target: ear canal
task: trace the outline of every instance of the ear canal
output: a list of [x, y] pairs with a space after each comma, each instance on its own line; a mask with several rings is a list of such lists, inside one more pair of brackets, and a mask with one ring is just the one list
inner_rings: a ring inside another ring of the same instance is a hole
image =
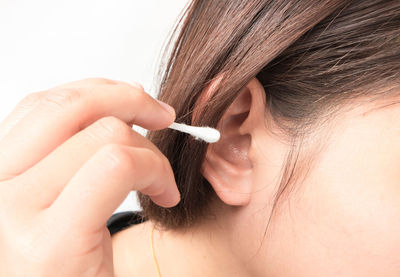
[[219, 146], [214, 148], [215, 154], [219, 156], [228, 162], [242, 169], [247, 169], [251, 168], [251, 163], [248, 158], [248, 151], [250, 147], [251, 141], [251, 136], [248, 134], [240, 134], [238, 131], [243, 123], [246, 119], [249, 113], [248, 111], [235, 115], [232, 115], [225, 119], [221, 124], [222, 134], [219, 144]]

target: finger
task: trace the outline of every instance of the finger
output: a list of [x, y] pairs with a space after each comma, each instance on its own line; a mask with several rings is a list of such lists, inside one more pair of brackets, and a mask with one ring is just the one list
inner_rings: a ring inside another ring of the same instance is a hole
[[[25, 97], [18, 103], [16, 107], [3, 121], [0, 125], [0, 140], [7, 135], [12, 128], [34, 108], [40, 103], [40, 99], [49, 91], [41, 91], [34, 93], [30, 94]], [[85, 86], [91, 86], [94, 84], [117, 84], [119, 83], [128, 84], [123, 82], [110, 80], [103, 78], [88, 78], [86, 79], [80, 80], [72, 82], [58, 86], [58, 87], [73, 88]], [[144, 88], [139, 84], [135, 83], [140, 90]]]
[[17, 105], [14, 109], [0, 124], [0, 140], [6, 136], [14, 126], [32, 110], [36, 107], [39, 103], [38, 99], [42, 97], [48, 91], [40, 91], [42, 92], [38, 92], [30, 94], [22, 99]]
[[149, 148], [160, 156], [164, 156], [157, 147], [147, 139], [135, 131], [123, 121], [115, 117], [104, 117], [94, 123], [85, 129], [76, 134], [66, 141], [38, 163], [19, 176], [13, 179], [15, 188], [22, 192], [20, 198], [25, 199], [25, 207], [33, 212], [49, 207], [57, 197], [64, 187], [70, 180], [84, 163], [88, 160], [102, 147], [108, 144], [118, 144], [145, 148]]
[[61, 84], [54, 87], [55, 88], [76, 88], [88, 86], [99, 85], [106, 85], [106, 84], [110, 85], [114, 85], [123, 83], [124, 84], [128, 84], [125, 82], [98, 77], [90, 77], [88, 78], [87, 78], [70, 82]]
[[85, 232], [92, 232], [100, 229], [131, 190], [139, 190], [155, 199], [158, 205], [168, 207], [176, 205], [180, 198], [171, 167], [166, 159], [161, 159], [159, 155], [147, 148], [141, 148], [110, 144], [101, 149], [81, 167], [54, 202], [45, 212], [50, 220], [61, 218], [65, 219], [66, 226], [60, 226], [72, 230], [78, 228]]
[[175, 120], [174, 116], [169, 113], [154, 99], [144, 91], [127, 85], [102, 85], [81, 88], [77, 90], [73, 89], [58, 89], [47, 94], [33, 110], [20, 121], [0, 143], [0, 176], [17, 176], [35, 164], [71, 136], [89, 125], [101, 117], [114, 116], [126, 122], [132, 123], [152, 130], [165, 128]]

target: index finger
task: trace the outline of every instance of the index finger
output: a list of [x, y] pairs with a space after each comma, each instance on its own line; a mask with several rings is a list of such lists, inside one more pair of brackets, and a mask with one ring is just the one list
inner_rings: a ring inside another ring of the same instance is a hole
[[0, 176], [16, 176], [28, 169], [73, 135], [104, 116], [114, 116], [128, 123], [135, 124], [147, 129], [154, 130], [168, 127], [175, 120], [175, 115], [170, 113], [165, 109], [151, 96], [142, 89], [123, 83], [115, 84], [104, 84], [80, 87], [57, 88], [44, 96], [38, 105], [23, 118], [19, 122], [0, 143], [0, 151], [2, 158], [0, 162]]

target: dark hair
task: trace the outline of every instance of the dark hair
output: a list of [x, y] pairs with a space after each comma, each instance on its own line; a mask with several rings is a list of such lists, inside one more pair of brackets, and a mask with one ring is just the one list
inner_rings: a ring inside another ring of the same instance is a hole
[[[257, 77], [266, 90], [267, 105], [274, 120], [291, 139], [292, 147], [288, 154], [274, 205], [290, 183], [294, 183], [296, 170], [302, 165], [297, 162], [299, 148], [304, 137], [336, 112], [343, 103], [364, 97], [381, 97], [389, 94], [388, 86], [398, 86], [400, 82], [400, 0], [361, 0], [355, 1], [333, 0], [267, 0], [231, 1], [194, 0], [187, 6], [173, 30], [167, 45], [164, 51], [168, 61], [160, 67], [159, 98], [176, 108], [177, 122], [191, 124], [194, 106], [205, 87], [219, 76], [223, 76], [215, 92], [201, 109], [200, 116], [194, 121], [194, 125], [215, 127], [225, 111], [241, 90], [252, 78]], [[211, 186], [200, 172], [207, 145], [175, 130], [166, 129], [159, 131], [150, 131], [147, 136], [168, 158], [172, 166], [182, 201], [174, 208], [162, 208], [153, 203], [148, 196], [138, 193], [138, 198], [143, 209], [144, 215], [168, 229], [184, 228], [193, 225], [211, 213], [210, 204], [216, 196]]]

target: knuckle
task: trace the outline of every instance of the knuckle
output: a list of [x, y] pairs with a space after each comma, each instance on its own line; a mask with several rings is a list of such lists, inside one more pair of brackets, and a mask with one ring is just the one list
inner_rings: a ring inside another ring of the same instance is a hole
[[171, 163], [170, 162], [166, 156], [162, 155], [163, 165], [164, 173], [165, 171], [167, 175], [170, 176], [173, 181], [174, 179], [174, 174]]
[[57, 110], [61, 109], [65, 109], [74, 105], [78, 103], [82, 100], [82, 94], [79, 90], [70, 88], [55, 88], [51, 90], [50, 90], [48, 94], [41, 98], [41, 103], [46, 106]]
[[[169, 177], [165, 178], [169, 174], [167, 170], [166, 171], [167, 165], [167, 159], [163, 156], [161, 156], [149, 150], [150, 151], [149, 155], [152, 155], [151, 161], [152, 165], [152, 169], [153, 175], [158, 175], [159, 179], [161, 175], [163, 180], [169, 180]], [[165, 190], [166, 189], [165, 182], [156, 182], [152, 184], [152, 185], [141, 190], [142, 193], [153, 196], [162, 194]]]
[[122, 145], [116, 144], [107, 144], [100, 150], [104, 156], [102, 160], [108, 168], [112, 169], [117, 167], [120, 169], [125, 170], [123, 169], [130, 170], [134, 166], [135, 162], [135, 160], [132, 154], [128, 149], [128, 148]]
[[146, 155], [148, 156], [149, 163], [150, 163], [155, 173], [156, 172], [160, 172], [160, 170], [163, 170], [164, 164], [164, 162], [162, 158], [157, 154], [153, 151], [149, 149], [143, 149], [143, 151], [146, 151]]
[[100, 119], [93, 125], [95, 125], [92, 132], [96, 133], [97, 134], [103, 138], [120, 140], [122, 141], [131, 136], [132, 131], [130, 127], [123, 121], [116, 117], [111, 116], [107, 116]]
[[157, 170], [158, 169], [161, 171], [165, 171], [167, 167], [169, 162], [168, 161], [166, 157], [162, 155], [163, 156], [160, 156], [154, 153], [154, 154], [157, 158], [156, 159]]
[[149, 149], [149, 154], [151, 157], [151, 162], [154, 172], [158, 172], [160, 174], [164, 174], [162, 175], [168, 174], [169, 161], [168, 160], [164, 155], [160, 155], [156, 153]]
[[168, 159], [165, 156], [165, 160], [163, 164], [163, 169], [166, 175], [167, 177], [168, 175], [168, 179], [172, 181], [172, 183], [175, 183], [175, 178], [174, 173], [172, 169], [172, 167]]
[[134, 82], [130, 84], [126, 83], [124, 84], [130, 85], [128, 86], [135, 88], [133, 89], [139, 90], [144, 92], [144, 88], [143, 85], [137, 82]]
[[31, 93], [24, 97], [19, 103], [20, 106], [33, 106], [40, 102], [42, 97], [43, 97], [44, 92], [34, 92], [36, 93]]
[[146, 96], [147, 96], [143, 89], [138, 88], [130, 86], [129, 88], [130, 92], [134, 99], [135, 100], [139, 102], [144, 101]]

